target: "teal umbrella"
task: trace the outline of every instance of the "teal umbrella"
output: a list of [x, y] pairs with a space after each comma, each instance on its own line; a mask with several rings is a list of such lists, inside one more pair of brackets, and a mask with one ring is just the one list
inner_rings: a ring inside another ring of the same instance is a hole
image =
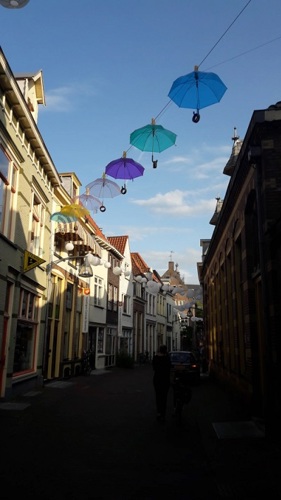
[[141, 128], [137, 129], [130, 134], [130, 144], [139, 149], [143, 151], [148, 151], [152, 152], [152, 159], [153, 167], [156, 168], [157, 166], [157, 160], [154, 160], [153, 153], [157, 152], [160, 153], [170, 147], [175, 145], [177, 135], [169, 130], [160, 125], [156, 125], [155, 120], [156, 119], [152, 119], [151, 123]]
[[67, 223], [77, 221], [78, 218], [77, 217], [64, 214], [61, 212], [55, 212], [50, 216], [50, 220], [56, 222], [63, 223]]

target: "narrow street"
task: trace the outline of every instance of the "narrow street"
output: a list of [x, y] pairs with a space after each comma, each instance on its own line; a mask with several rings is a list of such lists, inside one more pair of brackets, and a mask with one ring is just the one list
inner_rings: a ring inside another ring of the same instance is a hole
[[[165, 423], [156, 422], [154, 395], [152, 384], [152, 367], [148, 364], [129, 370], [116, 368], [110, 371], [49, 383], [38, 393], [31, 392], [11, 403], [0, 405], [2, 463], [1, 470], [1, 499], [9, 500], [20, 495], [32, 499], [48, 500], [67, 499], [129, 499], [150, 500], [164, 498], [197, 500], [202, 499], [237, 498], [228, 488], [228, 495], [220, 495], [218, 485], [220, 481], [215, 469], [219, 443], [208, 419], [215, 417], [218, 409], [225, 418], [229, 412], [238, 411], [225, 403], [225, 394], [219, 391], [215, 401], [215, 390], [207, 377], [202, 378], [200, 385], [193, 387], [193, 396], [189, 406], [185, 408], [183, 423], [179, 425], [172, 416], [172, 401], [170, 392], [168, 415]], [[213, 408], [208, 399], [208, 393], [214, 400]], [[240, 499], [253, 497], [240, 495]], [[231, 477], [227, 472], [225, 478]]]

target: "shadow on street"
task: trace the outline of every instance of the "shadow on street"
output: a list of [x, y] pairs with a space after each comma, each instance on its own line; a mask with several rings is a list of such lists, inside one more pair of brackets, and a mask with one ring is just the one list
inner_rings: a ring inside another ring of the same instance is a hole
[[[17, 399], [17, 403], [25, 405], [25, 410], [0, 410], [2, 461], [1, 473], [2, 499], [11, 499], [21, 494], [31, 499], [51, 500], [64, 499], [122, 499], [149, 500], [166, 498], [177, 499], [204, 499], [237, 498], [230, 487], [227, 495], [222, 493], [223, 480], [215, 473], [216, 462], [219, 458], [219, 444], [211, 425], [212, 419], [216, 419], [218, 406], [224, 418], [232, 418], [233, 407], [225, 408], [225, 400], [217, 398], [212, 411], [212, 402], [206, 398], [214, 397], [208, 377], [202, 378], [199, 386], [193, 386], [192, 401], [185, 407], [182, 424], [173, 419], [172, 394], [170, 390], [166, 423], [157, 422], [152, 379], [152, 366], [148, 364], [125, 370], [117, 368], [101, 373], [94, 372], [89, 376], [82, 376], [63, 381], [49, 383], [38, 393], [31, 392]], [[240, 499], [253, 497], [240, 495]], [[207, 452], [212, 449], [212, 456]]]

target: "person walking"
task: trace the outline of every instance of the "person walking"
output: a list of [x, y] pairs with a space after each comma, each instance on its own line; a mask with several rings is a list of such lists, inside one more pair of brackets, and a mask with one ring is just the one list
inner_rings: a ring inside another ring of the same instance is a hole
[[152, 361], [152, 365], [154, 372], [153, 379], [153, 383], [155, 392], [156, 402], [157, 416], [157, 420], [162, 421], [166, 420], [165, 419], [167, 402], [167, 398], [170, 385], [170, 376], [171, 364], [166, 345], [161, 345], [158, 353], [154, 356]]

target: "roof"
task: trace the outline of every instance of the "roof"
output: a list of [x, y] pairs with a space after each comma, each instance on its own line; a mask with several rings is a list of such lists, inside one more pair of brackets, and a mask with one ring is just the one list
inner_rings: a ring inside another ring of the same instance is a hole
[[132, 254], [131, 252], [132, 267], [133, 275], [143, 274], [151, 271], [149, 267], [139, 253], [135, 252], [133, 252]]
[[107, 237], [108, 241], [123, 255], [124, 255], [126, 245], [128, 240], [128, 236], [126, 235], [124, 236], [111, 236]]
[[33, 73], [15, 73], [14, 76], [17, 81], [22, 80], [33, 80], [35, 86], [36, 98], [39, 104], [41, 104], [45, 105], [45, 97], [43, 79], [42, 70], [37, 71], [39, 72]]

